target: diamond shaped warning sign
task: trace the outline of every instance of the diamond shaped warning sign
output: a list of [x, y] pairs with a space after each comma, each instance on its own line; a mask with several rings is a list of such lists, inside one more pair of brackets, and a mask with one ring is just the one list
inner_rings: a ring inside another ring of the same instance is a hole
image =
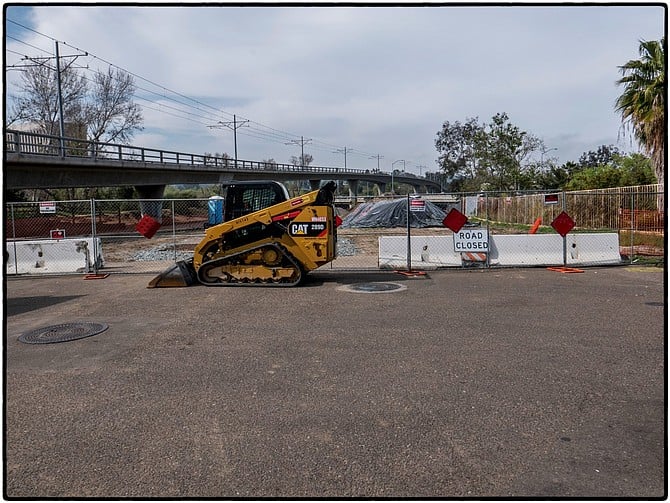
[[463, 227], [468, 220], [466, 216], [459, 211], [453, 208], [446, 216], [443, 220], [443, 225], [452, 230], [455, 234]]
[[137, 231], [148, 239], [151, 239], [159, 228], [160, 228], [161, 224], [150, 216], [145, 214], [138, 222], [135, 227]]
[[551, 226], [563, 237], [564, 237], [574, 228], [575, 224], [574, 220], [564, 211], [563, 211], [551, 222]]

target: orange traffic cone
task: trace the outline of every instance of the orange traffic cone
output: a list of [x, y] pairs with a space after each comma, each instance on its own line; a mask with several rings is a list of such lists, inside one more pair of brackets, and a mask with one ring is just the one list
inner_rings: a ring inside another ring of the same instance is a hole
[[542, 222], [542, 217], [538, 217], [535, 221], [530, 230], [529, 229], [529, 234], [535, 234], [537, 231]]

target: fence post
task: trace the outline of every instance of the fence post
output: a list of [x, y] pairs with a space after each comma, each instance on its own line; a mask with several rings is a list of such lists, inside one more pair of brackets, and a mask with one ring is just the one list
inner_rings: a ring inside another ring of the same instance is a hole
[[407, 267], [408, 273], [411, 272], [411, 243], [410, 220], [410, 196], [408, 192], [407, 197]]
[[488, 209], [489, 208], [488, 199], [488, 192], [486, 192], [485, 197], [486, 212], [485, 213], [486, 220], [486, 224], [488, 239], [488, 247], [486, 257], [486, 267], [489, 268], [491, 267], [490, 262], [490, 253], [491, 249], [490, 242], [491, 244], [490, 223]]
[[14, 258], [15, 270], [15, 274], [19, 275], [18, 274], [18, 266], [16, 258], [17, 257], [16, 238], [15, 221], [14, 208], [14, 204], [10, 204], [11, 212], [12, 230], [13, 244]]
[[[93, 273], [97, 275], [98, 274], [97, 265], [97, 251], [96, 224], [96, 210], [95, 199], [91, 198], [90, 202], [91, 206], [91, 223], [92, 231], [93, 253], [92, 261], [93, 265]], [[90, 270], [90, 263], [89, 268]]]
[[630, 193], [631, 197], [630, 204], [630, 249], [629, 262], [631, 265], [634, 261], [634, 246], [635, 214], [635, 202], [636, 192], [632, 191]]
[[176, 249], [177, 245], [176, 240], [176, 234], [175, 211], [175, 203], [174, 198], [171, 202], [171, 214], [172, 224], [173, 246], [173, 251], [174, 261], [177, 262], [177, 253]]
[[[563, 244], [563, 267], [567, 267], [567, 234], [566, 234], [562, 236]], [[566, 200], [566, 193], [564, 190], [562, 193], [562, 211], [565, 212], [567, 207]]]

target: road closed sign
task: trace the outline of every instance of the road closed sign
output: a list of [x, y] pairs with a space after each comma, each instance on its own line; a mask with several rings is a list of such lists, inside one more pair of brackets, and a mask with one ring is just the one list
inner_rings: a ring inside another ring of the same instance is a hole
[[488, 253], [488, 245], [489, 241], [488, 236], [488, 230], [479, 228], [475, 229], [462, 229], [455, 233], [454, 234], [454, 252], [479, 252]]

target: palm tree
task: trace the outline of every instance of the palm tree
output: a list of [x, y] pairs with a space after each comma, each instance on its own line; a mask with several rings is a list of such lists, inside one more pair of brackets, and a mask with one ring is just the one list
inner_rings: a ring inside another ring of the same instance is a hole
[[[665, 36], [659, 41], [641, 41], [639, 48], [640, 59], [630, 61], [619, 67], [623, 77], [617, 81], [617, 85], [624, 85], [623, 92], [616, 102], [616, 111], [621, 113], [624, 128], [630, 127], [639, 143], [650, 156], [655, 169], [655, 173], [663, 193], [664, 173], [664, 152], [666, 131], [665, 124], [664, 92], [665, 88]], [[661, 203], [659, 209], [663, 207], [662, 198]]]

